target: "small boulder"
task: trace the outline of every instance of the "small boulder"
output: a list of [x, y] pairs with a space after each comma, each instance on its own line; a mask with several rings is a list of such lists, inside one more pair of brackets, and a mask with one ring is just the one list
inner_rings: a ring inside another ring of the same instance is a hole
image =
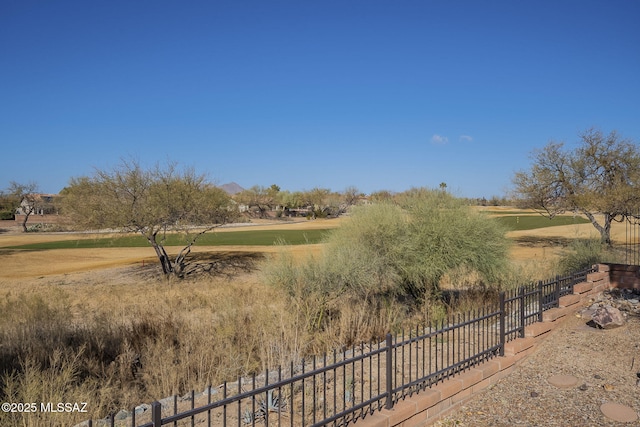
[[115, 420], [118, 421], [123, 420], [127, 418], [131, 415], [128, 411], [124, 410], [120, 410], [115, 416]]
[[603, 329], [611, 329], [619, 327], [625, 325], [625, 319], [620, 310], [616, 308], [609, 305], [604, 306], [600, 307], [593, 313], [592, 318], [593, 322], [599, 327]]
[[174, 396], [170, 396], [163, 399], [160, 399], [158, 402], [161, 404], [162, 408], [170, 408], [174, 406], [174, 401], [175, 397]]
[[136, 415], [139, 415], [151, 409], [151, 405], [147, 404], [142, 404], [140, 405], [135, 407], [134, 411]]
[[218, 394], [218, 390], [216, 388], [208, 387], [203, 390], [202, 395], [206, 396], [210, 395], [214, 395]]

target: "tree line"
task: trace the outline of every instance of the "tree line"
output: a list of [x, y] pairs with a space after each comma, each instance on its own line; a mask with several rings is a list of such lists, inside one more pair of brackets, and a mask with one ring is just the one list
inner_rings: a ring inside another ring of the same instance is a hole
[[351, 186], [346, 188], [343, 192], [335, 192], [325, 188], [314, 188], [308, 191], [292, 191], [282, 190], [278, 185], [274, 184], [269, 187], [257, 185], [233, 195], [233, 199], [241, 205], [241, 210], [252, 216], [264, 218], [273, 213], [278, 217], [289, 216], [305, 216], [311, 218], [337, 217], [345, 213], [349, 208], [365, 198], [365, 194], [361, 192], [355, 187]]
[[[111, 170], [98, 170], [91, 176], [72, 178], [68, 186], [62, 190], [55, 203], [76, 229], [109, 229], [138, 233], [144, 236], [155, 251], [164, 274], [182, 277], [185, 273], [187, 257], [201, 235], [219, 226], [236, 221], [241, 214], [265, 217], [275, 211], [276, 216], [290, 216], [301, 212], [310, 218], [337, 216], [345, 213], [350, 207], [364, 202], [372, 204], [397, 201], [405, 195], [384, 190], [365, 195], [353, 186], [340, 193], [322, 188], [296, 192], [284, 191], [276, 184], [269, 187], [255, 186], [231, 196], [191, 168], [181, 168], [175, 163], [147, 168], [132, 160], [124, 160]], [[615, 221], [624, 221], [639, 215], [640, 195], [640, 151], [636, 142], [623, 138], [615, 131], [605, 134], [597, 129], [589, 129], [579, 134], [578, 143], [569, 149], [563, 142], [550, 141], [545, 147], [532, 151], [530, 169], [514, 173], [511, 201], [519, 207], [533, 209], [550, 218], [566, 212], [584, 214], [600, 234], [603, 243], [611, 245], [611, 224]], [[25, 215], [22, 225], [25, 232], [28, 217], [38, 210], [37, 185], [13, 183], [0, 194], [0, 210], [14, 211], [21, 206]], [[169, 231], [183, 235], [184, 247], [173, 259], [168, 256], [163, 244]], [[509, 201], [495, 197], [488, 201], [484, 199], [466, 199], [467, 204], [497, 204]], [[441, 183], [438, 191], [447, 193], [446, 183]]]

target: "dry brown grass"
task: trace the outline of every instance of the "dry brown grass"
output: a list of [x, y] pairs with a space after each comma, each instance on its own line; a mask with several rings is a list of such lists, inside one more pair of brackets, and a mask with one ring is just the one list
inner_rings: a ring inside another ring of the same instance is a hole
[[[3, 266], [0, 272], [0, 280], [27, 279], [69, 274], [125, 266], [141, 266], [156, 262], [154, 251], [150, 248], [129, 248], [81, 249], [77, 250], [71, 249], [40, 251], [2, 251]], [[521, 263], [548, 263], [556, 260], [563, 250], [561, 243], [571, 239], [596, 237], [595, 229], [589, 223], [576, 225], [549, 227], [540, 229], [510, 232], [507, 236], [515, 240], [511, 253], [512, 260]], [[0, 233], [0, 251], [4, 247], [25, 244], [62, 240], [74, 240], [80, 238], [96, 238], [94, 234], [56, 233], [21, 233], [17, 230], [10, 232]], [[304, 221], [289, 223], [285, 222], [276, 224], [262, 223], [251, 225], [251, 229], [312, 229], [337, 227], [344, 218], [339, 219]], [[230, 252], [239, 251], [272, 253], [278, 250], [275, 246], [269, 247], [262, 246], [212, 247], [195, 246], [194, 252]], [[612, 239], [619, 244], [625, 241], [625, 225], [614, 223], [612, 229]], [[321, 245], [301, 245], [290, 249], [297, 255], [320, 251]], [[481, 208], [489, 212], [514, 211], [514, 208], [494, 207]], [[216, 232], [232, 232], [238, 228], [219, 228]], [[168, 250], [171, 254], [179, 249], [169, 247]]]
[[[8, 398], [44, 401], [89, 399], [93, 417], [102, 417], [109, 411], [222, 382], [250, 372], [262, 371], [266, 366], [276, 366], [303, 354], [337, 344], [341, 340], [355, 341], [360, 337], [352, 331], [370, 334], [396, 323], [402, 307], [389, 307], [373, 319], [366, 307], [348, 309], [337, 324], [318, 337], [309, 337], [302, 318], [287, 305], [287, 299], [276, 289], [264, 285], [259, 276], [257, 260], [281, 247], [195, 247], [196, 255], [235, 258], [256, 261], [224, 268], [218, 276], [169, 284], [159, 279], [152, 248], [29, 251], [3, 250], [6, 246], [64, 239], [77, 239], [79, 235], [2, 232], [0, 236], [0, 253], [4, 262], [0, 274], [0, 349], [10, 357], [0, 361], [13, 367], [15, 374], [0, 379], [0, 397], [4, 388]], [[555, 263], [567, 240], [594, 235], [593, 226], [586, 224], [509, 233], [516, 243], [510, 254], [526, 277], [545, 278], [552, 274]], [[260, 225], [259, 228], [322, 228], [339, 225], [340, 220], [316, 220], [292, 224]], [[288, 248], [298, 258], [321, 251], [322, 245], [305, 245]], [[25, 420], [0, 415], [0, 425], [21, 425]], [[55, 420], [33, 418], [26, 423], [33, 426], [56, 425]], [[624, 240], [624, 225], [615, 224], [614, 240]], [[69, 423], [87, 418], [81, 418], [64, 418]], [[59, 351], [60, 343], [72, 343]], [[92, 356], [84, 361], [81, 356]]]
[[[157, 259], [152, 247], [140, 248], [66, 249], [39, 251], [2, 250], [2, 248], [27, 244], [65, 240], [92, 239], [110, 236], [104, 234], [74, 233], [22, 233], [12, 223], [10, 227], [0, 225], [0, 229], [7, 231], [0, 233], [0, 249], [4, 262], [0, 274], [0, 279], [26, 279], [76, 273], [125, 266], [138, 266], [156, 263]], [[338, 227], [343, 218], [336, 219], [275, 223], [265, 221], [239, 227], [229, 227], [219, 228], [214, 232], [223, 233], [249, 229], [254, 230], [277, 229], [302, 230]], [[237, 251], [271, 253], [278, 249], [274, 246], [226, 246], [222, 247], [194, 246], [193, 253], [214, 252], [233, 252]], [[318, 251], [319, 245], [306, 245], [292, 248], [294, 254]], [[167, 246], [167, 252], [174, 256], [180, 248]]]
[[[276, 290], [261, 283], [256, 268], [267, 253], [277, 251], [277, 247], [198, 247], [193, 251], [196, 257], [214, 257], [219, 265], [216, 275], [177, 283], [168, 283], [160, 278], [152, 248], [93, 249], [32, 251], [6, 250], [2, 247], [36, 242], [95, 237], [82, 234], [24, 234], [1, 227], [0, 250], [4, 261], [0, 276], [0, 365], [5, 374], [0, 376], [0, 398], [16, 402], [89, 401], [90, 414], [67, 415], [62, 422], [59, 416], [36, 415], [25, 417], [0, 413], [0, 425], [71, 425], [89, 417], [103, 417], [109, 412], [231, 379], [294, 359], [304, 352], [308, 337], [299, 336], [298, 321], [286, 305], [286, 299]], [[338, 225], [337, 221], [315, 221], [283, 226], [318, 228]], [[291, 248], [294, 255], [318, 251], [320, 244]]]

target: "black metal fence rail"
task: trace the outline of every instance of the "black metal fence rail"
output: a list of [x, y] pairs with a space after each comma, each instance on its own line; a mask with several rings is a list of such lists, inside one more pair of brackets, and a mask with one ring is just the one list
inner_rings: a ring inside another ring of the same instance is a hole
[[404, 331], [395, 343], [391, 342], [387, 344], [393, 370], [386, 373], [391, 381], [389, 389], [392, 404], [453, 376], [497, 355], [501, 347], [498, 324], [502, 313], [495, 307], [483, 307], [483, 308], [452, 316], [449, 323], [437, 325], [428, 331], [415, 329], [407, 337]]
[[588, 274], [597, 270], [591, 268], [572, 274], [523, 286], [500, 294], [498, 302], [464, 313], [452, 316], [434, 325], [403, 332], [395, 337], [388, 333], [384, 342], [365, 344], [318, 357], [313, 357], [288, 366], [216, 387], [209, 387], [202, 393], [173, 398], [132, 409], [130, 418], [118, 422], [113, 415], [105, 420], [85, 422], [86, 426], [134, 427], [189, 426], [319, 426], [345, 426], [385, 408], [391, 409], [394, 404], [403, 399], [494, 357], [504, 354], [505, 343], [524, 335], [526, 326], [542, 320], [542, 312], [558, 305], [561, 296], [573, 293], [573, 285], [585, 281]]
[[636, 212], [626, 214], [625, 219], [625, 265], [640, 265], [640, 211], [634, 211]]

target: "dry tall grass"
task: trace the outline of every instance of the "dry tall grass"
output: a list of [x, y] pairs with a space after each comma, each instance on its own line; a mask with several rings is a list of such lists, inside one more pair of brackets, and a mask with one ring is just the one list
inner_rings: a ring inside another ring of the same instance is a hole
[[[335, 318], [314, 334], [309, 333], [309, 318], [302, 306], [296, 307], [285, 292], [262, 283], [256, 271], [231, 271], [216, 277], [171, 284], [145, 279], [139, 266], [47, 277], [37, 275], [30, 278], [0, 279], [0, 368], [0, 401], [25, 402], [88, 402], [89, 413], [37, 414], [0, 413], [0, 426], [48, 426], [71, 425], [91, 417], [96, 418], [142, 403], [219, 383], [286, 363], [300, 356], [371, 338], [416, 322], [423, 322], [444, 317], [446, 305], [423, 305], [409, 310], [408, 305], [398, 301], [380, 299], [374, 304], [346, 298], [332, 302], [330, 313]], [[543, 239], [517, 245], [511, 256], [518, 266], [512, 285], [551, 276], [561, 249], [546, 245]], [[455, 290], [465, 272], [453, 272], [444, 282], [444, 289]], [[456, 300], [455, 305], [464, 308], [478, 303], [475, 297]], [[316, 302], [310, 298], [299, 302], [311, 309]], [[299, 261], [302, 248], [298, 246], [293, 260]], [[536, 256], [521, 255], [528, 250]], [[309, 250], [317, 252], [317, 244]]]
[[[80, 283], [61, 283], [27, 288], [0, 291], [0, 365], [5, 373], [0, 380], [1, 400], [19, 402], [87, 402], [91, 414], [68, 414], [67, 422], [78, 421], [89, 416], [100, 417], [123, 408], [218, 383], [283, 363], [303, 351], [304, 340], [296, 335], [295, 320], [276, 290], [245, 279], [237, 282], [225, 279], [211, 279], [168, 285], [164, 283], [133, 283], [88, 285]], [[27, 416], [29, 426], [59, 425], [58, 418], [39, 413], [37, 417]], [[20, 425], [24, 419], [0, 412], [0, 426]]]
[[26, 286], [20, 292], [15, 288], [0, 293], [0, 365], [6, 373], [0, 379], [2, 401], [25, 402], [87, 402], [88, 414], [20, 414], [0, 413], [0, 426], [41, 426], [72, 425], [90, 417], [100, 418], [141, 403], [217, 384], [295, 360], [303, 356], [383, 334], [390, 328], [397, 328], [407, 310], [397, 304], [382, 305], [375, 310], [357, 301], [342, 301], [332, 306], [340, 315], [323, 330], [311, 336], [302, 312], [288, 305], [289, 299], [277, 289], [260, 283], [252, 275], [227, 279], [216, 278], [169, 285], [162, 282], [148, 282], [88, 285], [76, 281]]

